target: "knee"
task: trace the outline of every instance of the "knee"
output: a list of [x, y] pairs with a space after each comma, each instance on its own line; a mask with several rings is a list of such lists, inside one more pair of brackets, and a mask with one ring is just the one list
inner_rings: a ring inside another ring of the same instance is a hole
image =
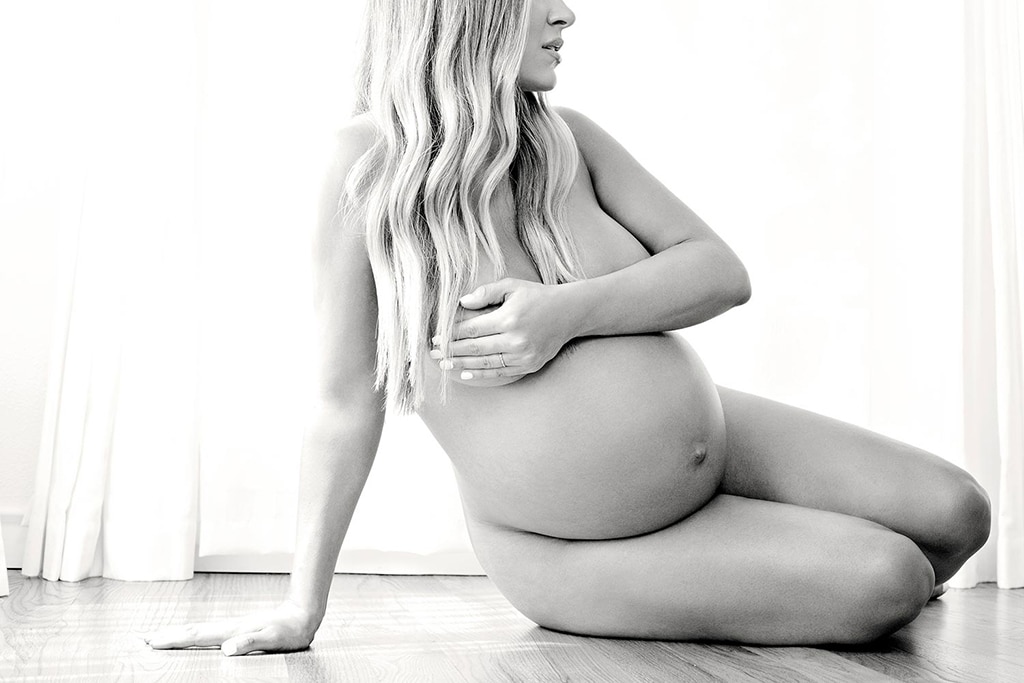
[[857, 579], [851, 589], [851, 598], [840, 642], [849, 643], [866, 643], [892, 633], [912, 621], [926, 604], [933, 588], [935, 576], [931, 564], [913, 541], [902, 535], [885, 531], [873, 539], [856, 574]]
[[936, 548], [957, 559], [965, 559], [973, 554], [983, 546], [989, 537], [991, 525], [991, 505], [987, 494], [974, 478], [966, 472], [957, 468], [946, 479], [936, 494], [936, 499], [942, 511], [937, 517], [936, 521], [938, 525]]

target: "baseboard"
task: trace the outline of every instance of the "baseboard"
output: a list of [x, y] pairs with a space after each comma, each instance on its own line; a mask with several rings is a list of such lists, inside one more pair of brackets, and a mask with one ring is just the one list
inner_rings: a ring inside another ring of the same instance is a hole
[[[412, 553], [374, 550], [342, 549], [335, 573], [424, 575], [433, 574], [462, 575], [484, 575], [484, 571], [471, 551], [460, 551], [423, 555]], [[195, 572], [276, 573], [289, 573], [293, 557], [289, 554], [272, 554], [268, 555], [239, 555], [198, 557], [195, 563]]]
[[6, 566], [9, 569], [21, 569], [22, 561], [27, 533], [27, 527], [21, 525], [24, 512], [0, 511], [0, 536], [2, 540]]
[[[429, 574], [484, 575], [483, 569], [471, 551], [458, 551], [425, 555], [412, 553], [354, 549], [342, 549], [336, 569], [336, 573], [395, 574]], [[198, 556], [195, 560], [195, 572], [272, 573], [289, 573], [292, 562], [291, 554], [243, 555]], [[4, 552], [7, 569], [21, 569], [27, 530], [21, 523], [24, 512], [0, 512], [0, 534], [2, 538]]]

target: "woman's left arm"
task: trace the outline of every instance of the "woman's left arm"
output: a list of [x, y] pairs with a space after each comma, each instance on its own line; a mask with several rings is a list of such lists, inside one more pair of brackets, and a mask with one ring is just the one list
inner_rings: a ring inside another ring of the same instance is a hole
[[702, 220], [645, 168], [613, 137], [584, 115], [567, 108], [557, 109], [574, 134], [592, 180], [596, 196], [603, 210], [633, 234], [653, 256], [620, 270], [598, 277], [565, 285], [565, 296], [575, 298], [575, 305], [581, 313], [577, 336], [627, 334], [681, 329], [703, 322], [747, 301], [750, 296], [750, 282], [745, 268], [731, 248]]
[[[746, 269], [733, 251], [699, 217], [642, 166], [614, 138], [582, 114], [566, 108], [557, 109], [572, 131], [588, 169], [600, 207], [633, 235], [652, 256], [609, 274], [552, 287], [509, 278], [482, 286], [460, 300], [464, 308], [475, 309], [498, 305], [492, 312], [457, 325], [451, 361], [455, 369], [468, 369], [478, 378], [527, 374], [545, 365], [569, 339], [583, 336], [629, 334], [674, 330], [699, 324], [749, 300], [750, 284]], [[495, 353], [518, 360], [512, 367], [491, 370]]]

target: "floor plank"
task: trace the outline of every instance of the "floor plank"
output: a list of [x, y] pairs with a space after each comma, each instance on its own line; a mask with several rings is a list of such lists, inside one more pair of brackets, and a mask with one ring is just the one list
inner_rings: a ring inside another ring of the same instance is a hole
[[611, 681], [811, 681], [823, 683], [849, 681], [1024, 681], [1024, 590], [999, 590], [989, 584], [968, 591], [951, 591], [933, 603], [909, 627], [868, 647], [843, 649], [753, 647], [718, 643], [684, 643], [577, 637], [540, 628], [514, 610], [486, 577], [336, 575], [328, 613], [312, 647], [303, 653], [225, 658], [215, 649], [152, 651], [141, 635], [164, 625], [227, 617], [273, 606], [286, 591], [287, 575], [199, 574], [191, 581], [135, 583], [93, 578], [77, 583], [47, 582], [10, 571], [11, 596], [0, 599], [0, 681], [175, 681], [179, 680], [324, 681]]

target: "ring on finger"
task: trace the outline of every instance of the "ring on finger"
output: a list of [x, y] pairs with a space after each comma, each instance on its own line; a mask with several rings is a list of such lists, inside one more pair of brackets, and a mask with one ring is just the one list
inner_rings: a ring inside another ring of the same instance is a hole
[[503, 355], [504, 354], [500, 352], [498, 353], [502, 368], [507, 368]]

